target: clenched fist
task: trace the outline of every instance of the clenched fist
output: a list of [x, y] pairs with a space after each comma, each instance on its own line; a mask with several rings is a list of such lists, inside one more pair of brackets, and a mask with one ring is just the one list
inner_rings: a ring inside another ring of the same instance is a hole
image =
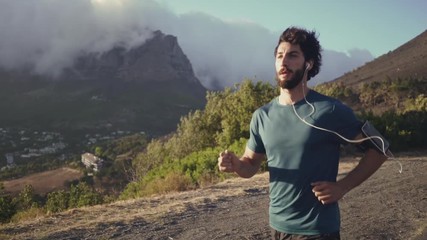
[[236, 172], [241, 166], [241, 162], [237, 156], [234, 153], [227, 150], [225, 150], [219, 154], [218, 163], [219, 170], [223, 172]]

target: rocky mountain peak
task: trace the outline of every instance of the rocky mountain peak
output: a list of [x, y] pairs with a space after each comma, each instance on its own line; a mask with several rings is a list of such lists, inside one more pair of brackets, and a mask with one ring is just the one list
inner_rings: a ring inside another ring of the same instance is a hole
[[68, 79], [91, 80], [102, 80], [107, 79], [128, 82], [168, 82], [201, 85], [199, 81], [194, 74], [191, 63], [178, 44], [177, 37], [170, 35], [166, 35], [159, 31], [155, 31], [153, 37], [140, 46], [128, 49], [122, 46], [117, 46], [107, 52], [101, 53], [88, 53], [78, 58], [72, 68], [68, 68], [64, 73], [62, 78]]

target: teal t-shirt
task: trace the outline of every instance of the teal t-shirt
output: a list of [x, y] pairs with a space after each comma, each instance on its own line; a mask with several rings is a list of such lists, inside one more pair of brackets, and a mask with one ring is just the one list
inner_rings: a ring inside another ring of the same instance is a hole
[[[270, 203], [269, 210], [271, 227], [281, 232], [293, 234], [311, 235], [338, 232], [340, 228], [340, 215], [337, 203], [324, 205], [313, 195], [311, 183], [318, 181], [336, 181], [338, 171], [339, 153], [340, 145], [347, 143], [334, 134], [329, 132], [319, 130], [309, 126], [301, 121], [296, 115], [291, 105], [280, 105], [277, 97], [269, 103], [258, 109], [253, 114], [250, 126], [250, 138], [247, 145], [253, 152], [266, 154], [270, 177]], [[306, 121], [316, 126], [332, 130], [349, 139], [354, 139], [360, 131], [361, 123], [355, 116], [352, 110], [337, 100], [323, 95], [311, 89], [306, 97], [308, 102], [312, 104], [315, 110], [303, 99], [295, 104], [295, 108], [300, 117], [306, 117]]]

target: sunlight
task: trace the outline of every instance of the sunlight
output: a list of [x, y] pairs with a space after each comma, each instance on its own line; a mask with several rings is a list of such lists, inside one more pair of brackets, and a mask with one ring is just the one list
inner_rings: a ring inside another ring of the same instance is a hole
[[91, 0], [93, 6], [114, 7], [122, 7], [124, 4], [124, 0]]

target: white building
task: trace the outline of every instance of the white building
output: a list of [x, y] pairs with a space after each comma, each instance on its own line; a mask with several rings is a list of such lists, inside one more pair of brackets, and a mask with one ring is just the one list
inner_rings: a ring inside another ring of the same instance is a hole
[[87, 167], [85, 168], [92, 168], [95, 172], [99, 171], [102, 166], [104, 160], [90, 153], [85, 153], [81, 155], [81, 159], [82, 163]]
[[13, 153], [9, 153], [5, 154], [5, 156], [7, 161], [7, 165], [9, 166], [14, 164], [14, 157]]

